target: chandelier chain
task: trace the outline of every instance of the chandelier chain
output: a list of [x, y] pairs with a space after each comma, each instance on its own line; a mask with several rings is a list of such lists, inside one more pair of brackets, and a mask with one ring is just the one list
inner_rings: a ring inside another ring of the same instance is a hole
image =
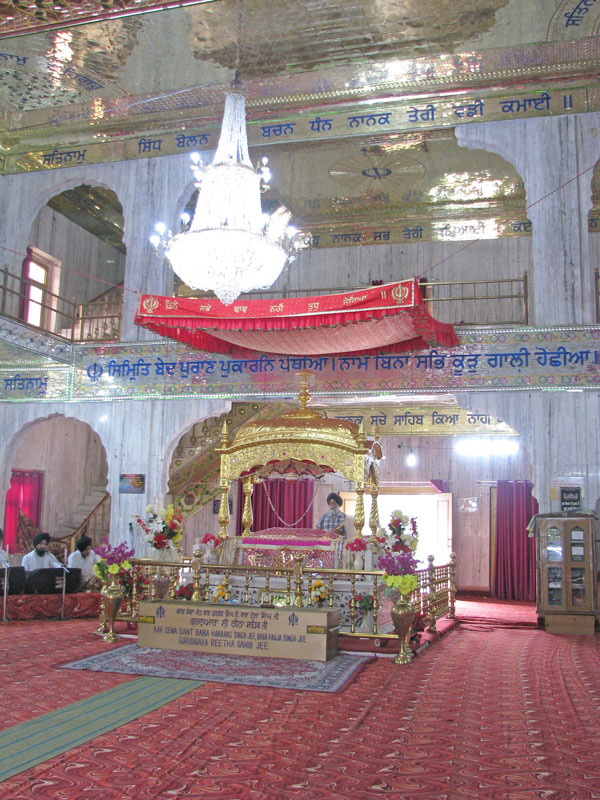
[[243, 0], [238, 0], [237, 29], [236, 54], [234, 78], [232, 82], [232, 87], [237, 87], [241, 85], [240, 70], [241, 72], [241, 44], [242, 32], [243, 10]]

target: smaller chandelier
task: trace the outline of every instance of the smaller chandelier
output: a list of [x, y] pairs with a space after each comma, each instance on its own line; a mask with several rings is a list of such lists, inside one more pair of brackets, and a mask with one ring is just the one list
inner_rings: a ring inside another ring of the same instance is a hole
[[254, 290], [268, 289], [280, 275], [285, 265], [294, 260], [296, 251], [303, 245], [295, 228], [289, 226], [291, 212], [281, 205], [271, 216], [262, 212], [261, 193], [267, 189], [271, 175], [266, 157], [256, 169], [252, 165], [248, 151], [244, 92], [237, 87], [226, 95], [224, 114], [219, 142], [212, 163], [204, 167], [197, 153], [191, 154], [198, 196], [193, 218], [182, 220], [190, 227], [173, 236], [161, 222], [156, 225], [156, 233], [150, 239], [158, 254], [167, 258], [174, 271], [185, 284], [194, 290], [213, 291], [224, 304], [231, 304], [240, 294]]

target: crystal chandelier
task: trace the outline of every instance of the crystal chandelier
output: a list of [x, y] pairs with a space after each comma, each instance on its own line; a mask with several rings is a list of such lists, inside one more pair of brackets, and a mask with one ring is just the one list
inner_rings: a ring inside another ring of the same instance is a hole
[[265, 157], [257, 168], [252, 167], [248, 150], [245, 110], [245, 94], [239, 83], [240, 20], [238, 30], [237, 61], [232, 90], [226, 94], [224, 114], [218, 146], [211, 165], [203, 166], [197, 153], [191, 154], [198, 196], [194, 213], [188, 228], [173, 236], [161, 222], [156, 225], [157, 233], [150, 238], [158, 254], [166, 257], [181, 280], [194, 290], [213, 291], [224, 304], [230, 304], [242, 293], [270, 287], [280, 275], [286, 263], [291, 262], [301, 245], [297, 230], [289, 226], [291, 212], [282, 206], [270, 215], [262, 212], [261, 193], [267, 189], [271, 174]]

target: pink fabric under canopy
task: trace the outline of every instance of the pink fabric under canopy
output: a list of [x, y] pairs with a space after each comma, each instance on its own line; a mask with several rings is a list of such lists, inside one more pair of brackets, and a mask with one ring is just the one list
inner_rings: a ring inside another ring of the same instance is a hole
[[459, 343], [452, 325], [437, 322], [426, 309], [415, 277], [404, 281], [331, 295], [265, 300], [237, 300], [228, 306], [213, 298], [179, 298], [141, 295], [134, 323], [161, 335], [209, 352], [229, 354], [244, 352], [259, 352], [290, 355], [321, 355], [411, 350], [433, 346], [453, 346]]

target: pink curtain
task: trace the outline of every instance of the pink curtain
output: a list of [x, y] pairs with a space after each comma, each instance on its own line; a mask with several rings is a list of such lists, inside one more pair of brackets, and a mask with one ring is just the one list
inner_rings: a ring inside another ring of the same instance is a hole
[[493, 576], [492, 595], [500, 599], [536, 601], [535, 555], [535, 541], [528, 536], [526, 527], [531, 518], [538, 513], [538, 503], [532, 494], [532, 483], [527, 481], [497, 481], [496, 542]]
[[33, 523], [38, 528], [40, 524], [43, 483], [43, 472], [20, 470], [12, 470], [10, 487], [6, 494], [5, 516], [4, 523], [4, 544], [14, 551], [17, 540], [17, 531], [19, 511], [23, 512]]
[[[288, 480], [280, 478], [266, 480], [254, 487], [252, 497], [253, 520], [252, 531], [256, 532], [262, 530], [273, 527], [312, 527], [312, 516], [313, 480]], [[238, 514], [236, 530], [238, 535], [241, 535], [244, 498], [241, 480], [238, 484]]]

